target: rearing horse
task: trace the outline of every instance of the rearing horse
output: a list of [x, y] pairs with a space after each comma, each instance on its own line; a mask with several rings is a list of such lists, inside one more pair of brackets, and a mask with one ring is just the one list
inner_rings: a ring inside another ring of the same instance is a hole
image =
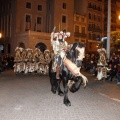
[[81, 85], [84, 84], [85, 87], [88, 81], [86, 77], [82, 74], [81, 75], [80, 69], [82, 65], [82, 61], [84, 57], [84, 53], [85, 47], [82, 43], [78, 42], [77, 42], [73, 44], [72, 48], [68, 51], [66, 53], [66, 57], [63, 58], [63, 63], [61, 67], [60, 78], [60, 80], [56, 80], [56, 72], [53, 66], [54, 65], [55, 57], [52, 59], [49, 65], [49, 74], [51, 86], [51, 91], [54, 93], [58, 92], [58, 95], [63, 95], [63, 91], [62, 93], [60, 86], [61, 81], [63, 81], [64, 93], [64, 98], [63, 103], [67, 106], [71, 106], [71, 103], [68, 97], [68, 88], [71, 92], [75, 93], [74, 92], [78, 91]]

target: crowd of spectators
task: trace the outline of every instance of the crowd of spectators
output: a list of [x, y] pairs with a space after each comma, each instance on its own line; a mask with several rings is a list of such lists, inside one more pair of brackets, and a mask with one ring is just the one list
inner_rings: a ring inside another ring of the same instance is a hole
[[7, 54], [5, 55], [1, 55], [0, 58], [0, 73], [6, 70], [13, 69], [14, 63], [14, 57], [11, 55]]
[[[107, 65], [108, 63], [107, 70], [107, 76], [109, 76], [105, 79], [107, 80], [112, 81], [110, 82], [114, 81], [115, 78], [117, 80], [117, 84], [120, 84], [120, 53], [113, 53], [110, 55], [110, 59], [107, 59]], [[94, 53], [90, 54], [86, 53], [85, 57], [83, 61], [83, 66], [85, 70], [89, 72], [95, 76], [97, 76], [97, 63], [99, 58], [99, 54], [98, 53]], [[13, 69], [14, 63], [14, 57], [11, 55], [8, 54], [0, 56], [0, 73], [4, 71], [5, 70]]]
[[[110, 59], [107, 59], [107, 76], [109, 76], [105, 79], [110, 81], [111, 81], [111, 82], [115, 80], [117, 80], [117, 84], [120, 84], [120, 53], [113, 53], [110, 55]], [[97, 62], [99, 58], [99, 54], [97, 53], [93, 53], [91, 54], [86, 54], [84, 59], [83, 62], [83, 66], [85, 70], [91, 73], [95, 76], [97, 76]]]

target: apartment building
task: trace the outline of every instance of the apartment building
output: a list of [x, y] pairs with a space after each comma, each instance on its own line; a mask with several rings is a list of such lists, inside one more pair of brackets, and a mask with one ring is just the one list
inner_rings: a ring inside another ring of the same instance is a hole
[[84, 43], [86, 43], [86, 51], [91, 52], [95, 52], [97, 49], [97, 45], [101, 42], [100, 39], [106, 35], [106, 25], [104, 24], [106, 20], [106, 15], [103, 14], [107, 11], [106, 0], [13, 0], [9, 1], [5, 0], [0, 0], [0, 32], [2, 33], [2, 37], [0, 40], [0, 44], [4, 44], [4, 53], [9, 53], [14, 54], [14, 51], [17, 46], [20, 46], [24, 48], [33, 48], [38, 45], [36, 44], [41, 44], [41, 46], [48, 49], [53, 49], [51, 48], [50, 39], [50, 35], [55, 25], [56, 27], [56, 32], [60, 31], [64, 29], [67, 31], [71, 32], [71, 36], [66, 40], [70, 44], [74, 43], [76, 41], [80, 41]]
[[103, 37], [104, 19], [104, 3], [103, 1], [105, 0], [82, 0], [80, 1], [74, 1], [76, 2], [75, 4], [76, 12], [79, 14], [86, 16], [86, 21], [87, 29], [86, 27], [87, 31], [86, 42], [87, 45], [86, 48], [88, 52], [92, 52], [97, 50], [98, 49], [97, 47], [100, 42], [101, 38], [102, 37]]
[[[0, 41], [3, 44], [4, 48], [4, 53], [14, 53], [16, 47], [18, 46], [26, 48], [34, 48], [38, 41], [39, 42], [45, 36], [49, 36], [44, 34], [45, 30], [46, 20], [46, 1], [44, 0], [38, 1], [40, 0], [13, 0], [9, 1], [5, 0], [1, 0], [0, 3], [0, 24], [0, 32], [2, 33], [2, 37]], [[38, 40], [35, 41], [35, 35], [38, 39]], [[46, 38], [44, 39], [48, 39], [48, 40], [50, 39]], [[43, 31], [43, 35], [42, 33]], [[40, 36], [39, 34], [40, 32]]]
[[[112, 32], [113, 31], [120, 31], [120, 17], [119, 19], [120, 13], [120, 0], [111, 0], [111, 28], [110, 26]], [[106, 1], [104, 1], [104, 17], [105, 15], [104, 20], [104, 36], [107, 36], [107, 22], [108, 8], [108, 0]]]
[[78, 42], [78, 41], [83, 43], [86, 44], [87, 32], [87, 21], [86, 16], [75, 13], [74, 14], [74, 42]]
[[37, 44], [40, 44], [48, 49], [51, 49], [50, 39], [50, 35], [55, 25], [56, 27], [56, 32], [65, 29], [70, 32], [71, 32], [71, 36], [68, 40], [68, 44], [69, 42], [70, 44], [74, 42], [73, 26], [74, 12], [74, 0], [70, 0], [72, 1], [70, 3], [69, 0], [21, 0], [13, 0], [9, 1], [5, 0], [0, 0], [0, 32], [2, 33], [2, 37], [0, 40], [0, 44], [3, 44], [4, 48], [4, 53], [9, 53], [14, 54], [14, 49], [18, 46], [25, 48], [30, 48], [34, 49]]
[[101, 42], [101, 38], [104, 36], [103, 31], [104, 33], [103, 29], [104, 31], [104, 0], [88, 0], [87, 14], [88, 16], [88, 39], [87, 37], [88, 41], [87, 43], [88, 51], [93, 51], [98, 49], [97, 47], [100, 42]]

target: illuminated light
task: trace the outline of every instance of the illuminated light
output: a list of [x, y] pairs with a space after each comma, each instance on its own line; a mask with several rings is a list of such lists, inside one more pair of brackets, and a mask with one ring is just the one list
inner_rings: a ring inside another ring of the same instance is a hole
[[2, 38], [2, 34], [0, 32], [0, 38]]
[[119, 21], [120, 19], [120, 14], [118, 17]]

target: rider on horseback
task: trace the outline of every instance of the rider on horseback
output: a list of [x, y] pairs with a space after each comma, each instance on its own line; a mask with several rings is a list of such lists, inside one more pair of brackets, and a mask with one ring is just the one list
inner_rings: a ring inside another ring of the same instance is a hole
[[59, 79], [60, 67], [62, 63], [62, 61], [65, 57], [65, 53], [67, 49], [68, 45], [68, 44], [65, 40], [66, 38], [70, 36], [70, 32], [67, 32], [64, 30], [56, 33], [54, 33], [54, 30], [51, 34], [51, 42], [55, 56], [57, 61], [56, 70], [56, 79]]

